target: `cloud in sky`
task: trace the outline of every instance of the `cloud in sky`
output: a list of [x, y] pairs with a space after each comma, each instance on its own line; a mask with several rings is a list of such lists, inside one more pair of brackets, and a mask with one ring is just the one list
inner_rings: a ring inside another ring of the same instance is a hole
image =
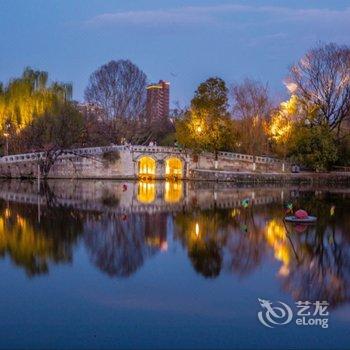
[[87, 20], [85, 24], [90, 26], [117, 25], [149, 26], [170, 25], [184, 25], [211, 24], [220, 23], [223, 15], [248, 14], [261, 15], [261, 20], [270, 22], [291, 21], [312, 21], [342, 23], [349, 23], [350, 13], [350, 7], [343, 10], [337, 10], [326, 8], [294, 8], [278, 6], [260, 6], [220, 4], [213, 6], [191, 6], [168, 9], [163, 9], [135, 11], [121, 11], [110, 13], [103, 13]]

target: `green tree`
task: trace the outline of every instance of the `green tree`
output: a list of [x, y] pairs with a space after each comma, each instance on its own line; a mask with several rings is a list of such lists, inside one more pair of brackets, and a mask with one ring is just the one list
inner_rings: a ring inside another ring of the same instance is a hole
[[182, 146], [194, 150], [195, 152], [206, 151], [214, 152], [217, 158], [217, 152], [221, 150], [227, 150], [231, 149], [235, 135], [232, 121], [227, 111], [228, 105], [227, 89], [224, 81], [219, 78], [209, 78], [208, 80], [200, 84], [191, 103], [191, 109], [185, 113], [184, 117], [179, 119], [176, 123], [176, 136], [178, 141]]
[[324, 171], [330, 168], [337, 161], [338, 157], [337, 147], [334, 135], [328, 126], [313, 126], [313, 127], [302, 125], [298, 125], [295, 129], [295, 131], [292, 136], [288, 154], [295, 162], [317, 171]]
[[226, 86], [225, 81], [220, 78], [216, 77], [211, 77], [204, 82], [199, 85], [191, 102], [191, 108], [195, 110], [204, 110], [213, 115], [217, 116], [226, 116], [228, 113], [228, 90]]

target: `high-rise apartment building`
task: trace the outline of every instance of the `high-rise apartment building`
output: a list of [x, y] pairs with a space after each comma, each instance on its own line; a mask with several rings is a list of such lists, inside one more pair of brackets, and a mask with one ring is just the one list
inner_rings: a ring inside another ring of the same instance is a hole
[[170, 83], [162, 80], [157, 83], [148, 85], [147, 88], [147, 106], [146, 104], [148, 118], [153, 119], [161, 119], [169, 117], [169, 101], [170, 87]]

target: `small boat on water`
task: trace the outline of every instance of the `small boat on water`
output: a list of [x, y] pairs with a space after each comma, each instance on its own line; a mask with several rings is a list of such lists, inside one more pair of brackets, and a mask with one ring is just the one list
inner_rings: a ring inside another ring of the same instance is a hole
[[307, 212], [305, 210], [299, 209], [300, 210], [296, 211], [294, 215], [286, 216], [285, 219], [286, 222], [296, 223], [309, 224], [315, 223], [317, 221], [317, 217], [313, 216], [309, 216]]
[[311, 223], [315, 223], [317, 221], [317, 217], [313, 216], [309, 216], [306, 218], [301, 219], [294, 216], [286, 216], [285, 219], [285, 221], [293, 223], [305, 223], [303, 224]]

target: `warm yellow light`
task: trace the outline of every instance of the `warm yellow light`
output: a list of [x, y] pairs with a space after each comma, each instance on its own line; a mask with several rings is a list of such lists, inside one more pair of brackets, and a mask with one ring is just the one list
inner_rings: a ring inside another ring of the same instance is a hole
[[182, 185], [183, 187], [182, 182], [178, 181], [166, 181], [165, 184], [165, 191], [164, 198], [165, 202], [170, 203], [175, 203], [180, 201], [182, 197], [182, 192], [183, 190]]
[[240, 209], [236, 209], [234, 208], [231, 212], [231, 217], [235, 217], [239, 215], [240, 215]]
[[198, 221], [195, 225], [195, 231], [196, 237], [199, 237], [199, 226]]
[[4, 216], [6, 219], [10, 217], [11, 215], [11, 210], [8, 208], [6, 208], [4, 212]]
[[156, 194], [156, 186], [154, 182], [152, 181], [144, 182], [146, 181], [139, 181], [138, 184], [137, 200], [142, 203], [148, 204], [153, 202], [155, 200]]
[[283, 263], [283, 268], [279, 271], [283, 274], [286, 275], [289, 271], [288, 267], [291, 259], [291, 251], [288, 242], [284, 225], [280, 222], [274, 219], [268, 222], [265, 232], [265, 237], [268, 243], [273, 249], [275, 258]]
[[279, 111], [272, 117], [269, 129], [268, 131], [273, 140], [274, 140], [278, 143], [282, 143], [287, 141], [288, 137], [292, 131], [293, 125], [296, 120], [298, 112], [298, 101], [296, 96], [292, 95], [290, 100], [281, 103]]
[[8, 253], [17, 265], [23, 266], [29, 271], [38, 264], [41, 266], [46, 266], [48, 260], [52, 258], [57, 259], [57, 248], [54, 244], [54, 240], [50, 239], [37, 228], [36, 228], [25, 218], [19, 215], [13, 214], [10, 210], [6, 209], [4, 216], [10, 215], [14, 220], [7, 221], [2, 217], [0, 217], [0, 254]]
[[182, 178], [182, 171], [183, 165], [182, 167], [182, 162], [179, 158], [174, 157], [166, 159], [165, 166], [166, 174], [165, 174], [167, 178]]
[[139, 177], [154, 177], [156, 174], [156, 162], [153, 158], [146, 156], [139, 158], [139, 171], [138, 173]]

